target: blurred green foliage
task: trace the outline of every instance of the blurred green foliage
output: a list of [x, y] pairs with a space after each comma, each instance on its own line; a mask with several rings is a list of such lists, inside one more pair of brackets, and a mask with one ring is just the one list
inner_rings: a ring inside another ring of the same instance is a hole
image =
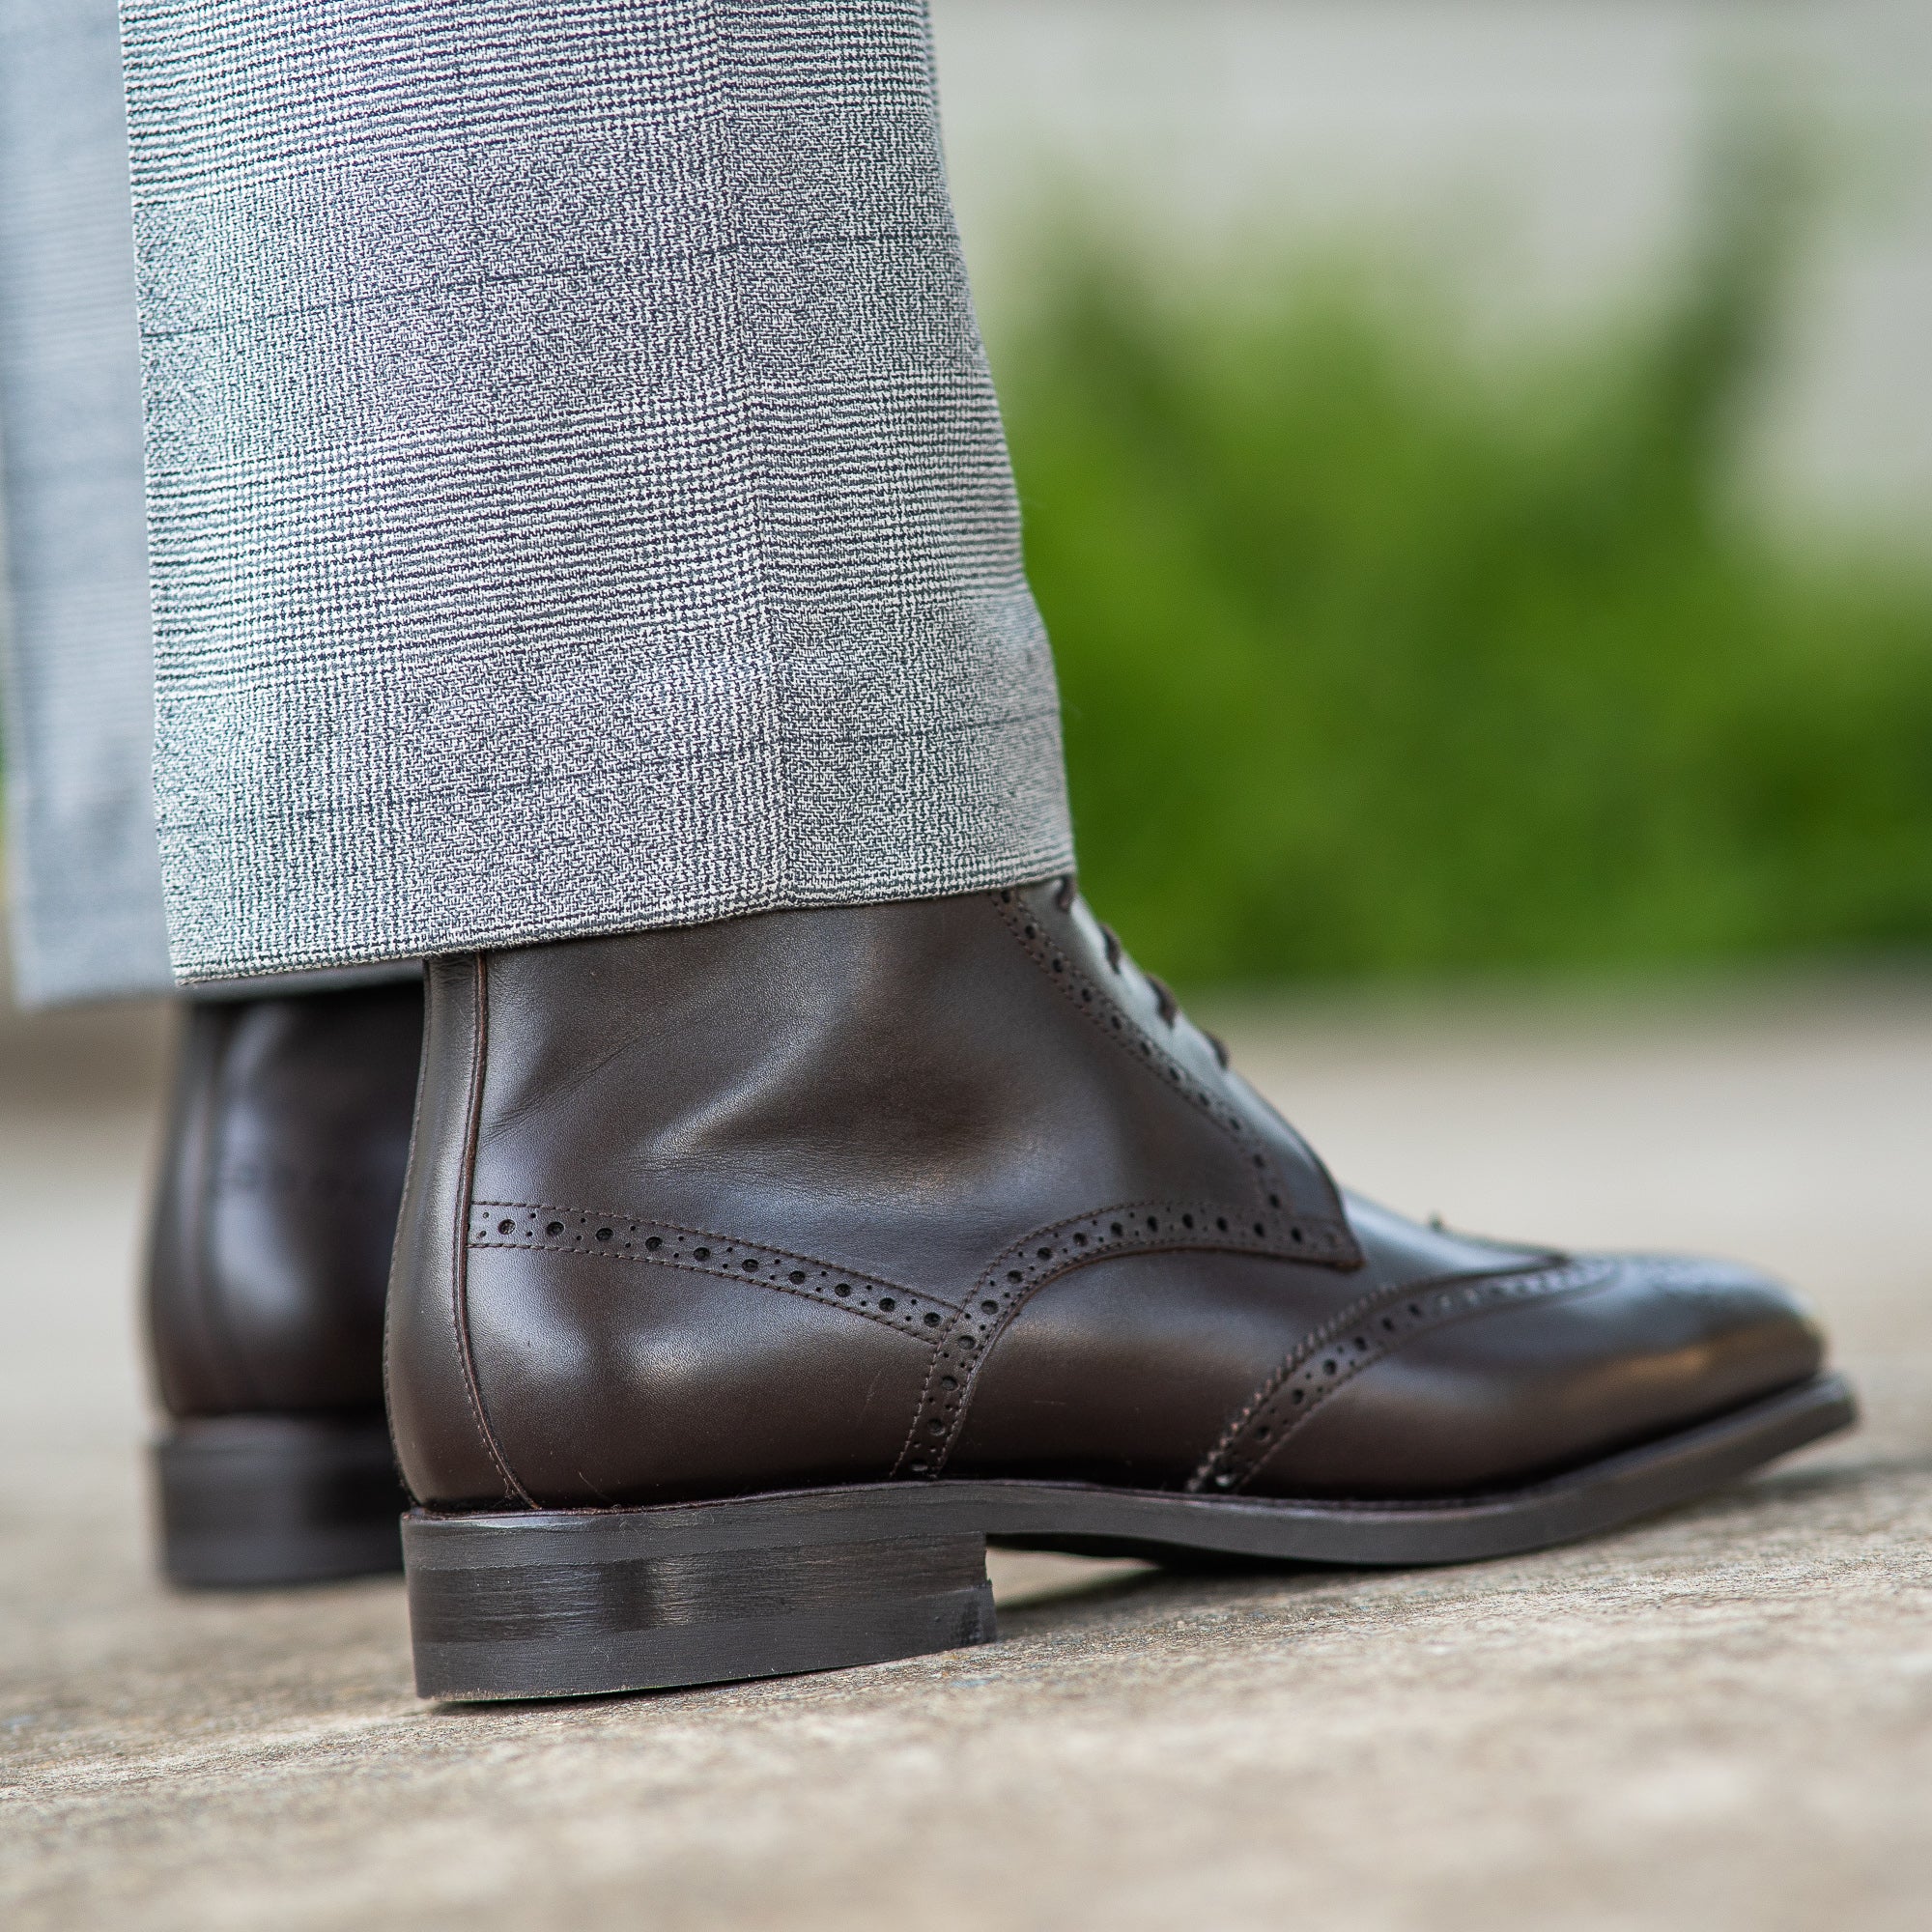
[[1893, 556], [1819, 555], [1739, 510], [1740, 447], [1786, 286], [1793, 224], [1776, 194], [1726, 195], [1669, 295], [1634, 315], [1532, 350], [1485, 347], [1440, 277], [1378, 275], [1329, 259], [1162, 279], [1157, 249], [1059, 235], [1036, 253], [1026, 302], [993, 338], [1021, 491], [1031, 571], [1059, 663], [1084, 887], [1150, 966], [1191, 983], [1550, 966], [1592, 969], [1920, 944], [1932, 938], [1932, 574]]

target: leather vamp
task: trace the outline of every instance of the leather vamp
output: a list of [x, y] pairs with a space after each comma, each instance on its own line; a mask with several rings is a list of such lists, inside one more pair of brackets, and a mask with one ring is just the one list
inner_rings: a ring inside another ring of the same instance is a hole
[[[406, 1210], [391, 1327], [398, 1442], [433, 1500], [570, 1505], [653, 1501], [838, 1482], [1006, 1476], [1221, 1493], [1394, 1495], [1446, 1494], [1560, 1465], [1802, 1376], [1816, 1341], [1772, 1284], [1587, 1259], [1422, 1227], [1336, 1189], [1316, 1155], [1062, 884], [935, 900], [793, 912], [435, 963], [425, 1106], [443, 1125], [419, 1129], [420, 1208]], [[457, 1252], [437, 1258], [452, 1206]]]

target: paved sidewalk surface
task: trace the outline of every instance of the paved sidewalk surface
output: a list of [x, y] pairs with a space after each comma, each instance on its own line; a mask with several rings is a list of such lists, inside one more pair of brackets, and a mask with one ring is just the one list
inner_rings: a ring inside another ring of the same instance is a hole
[[787, 1682], [559, 1706], [435, 1709], [411, 1695], [400, 1587], [384, 1582], [236, 1599], [169, 1597], [149, 1577], [139, 1447], [146, 1427], [128, 1293], [159, 1048], [153, 1015], [8, 1024], [0, 1041], [0, 1919], [10, 1927], [223, 1928], [1146, 1927], [1924, 1928], [1932, 1911], [1932, 986], [1746, 987], [1640, 1002], [1257, 1009], [1219, 1015], [1246, 1065], [1350, 1180], [1403, 1207], [1474, 1228], [1583, 1242], [1689, 1245], [1776, 1264], [1811, 1291], [1868, 1403], [1864, 1430], [1701, 1505], [1602, 1541], [1529, 1558], [1430, 1573], [1192, 1577], [1056, 1558], [996, 1558], [1004, 1640], [981, 1650]]

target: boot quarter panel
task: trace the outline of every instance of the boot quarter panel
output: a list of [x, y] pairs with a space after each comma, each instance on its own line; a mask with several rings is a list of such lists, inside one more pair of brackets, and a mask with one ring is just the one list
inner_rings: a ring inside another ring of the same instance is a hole
[[469, 1259], [470, 1332], [479, 1387], [505, 1462], [531, 1499], [545, 1507], [650, 1502], [822, 1483], [880, 1480], [903, 1447], [931, 1346], [895, 1326], [750, 1277], [731, 1279], [634, 1258], [471, 1244]]

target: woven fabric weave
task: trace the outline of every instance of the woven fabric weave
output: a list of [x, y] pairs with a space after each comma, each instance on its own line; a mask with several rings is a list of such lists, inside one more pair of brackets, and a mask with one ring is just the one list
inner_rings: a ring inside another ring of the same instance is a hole
[[1071, 863], [1050, 655], [1021, 570], [1015, 499], [945, 185], [926, 21], [919, 0], [133, 0], [124, 9], [147, 405], [161, 845], [176, 970], [190, 979], [381, 959], [807, 904], [930, 895], [1042, 876]]
[[6, 567], [0, 609], [0, 707], [6, 723], [8, 871], [14, 991], [28, 1004], [162, 990], [171, 985], [156, 841], [151, 773], [152, 706], [139, 381], [119, 47], [114, 0], [0, 0], [0, 549]]

